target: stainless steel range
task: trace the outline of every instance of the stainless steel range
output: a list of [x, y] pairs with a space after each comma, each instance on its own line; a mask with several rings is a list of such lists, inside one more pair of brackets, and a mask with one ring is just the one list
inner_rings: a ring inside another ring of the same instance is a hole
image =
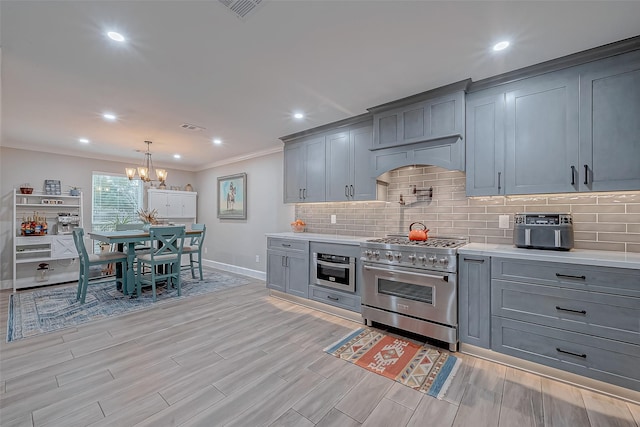
[[406, 237], [390, 236], [386, 238], [369, 240], [361, 243], [361, 259], [363, 267], [363, 281], [361, 290], [362, 306], [362, 315], [367, 325], [371, 326], [373, 321], [430, 337], [448, 343], [450, 350], [457, 351], [458, 336], [457, 329], [457, 248], [469, 243], [465, 237], [431, 237], [424, 241], [409, 241]]

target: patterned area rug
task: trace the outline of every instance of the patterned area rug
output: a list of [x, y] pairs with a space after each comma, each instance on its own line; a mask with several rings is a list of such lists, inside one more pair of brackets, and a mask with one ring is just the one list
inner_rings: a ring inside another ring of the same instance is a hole
[[447, 352], [431, 347], [416, 344], [410, 341], [367, 328], [356, 330], [329, 347], [325, 348], [325, 352], [410, 387], [416, 390], [439, 399], [443, 397], [460, 364], [460, 360]]
[[90, 321], [106, 318], [152, 307], [156, 304], [179, 298], [185, 298], [248, 284], [249, 280], [221, 273], [204, 270], [203, 281], [192, 279], [189, 271], [182, 273], [182, 295], [178, 297], [175, 289], [162, 286], [157, 289], [157, 302], [153, 304], [151, 289], [143, 289], [141, 298], [131, 298], [118, 291], [114, 281], [90, 284], [87, 290], [85, 305], [76, 301], [77, 283], [66, 286], [44, 288], [12, 294], [9, 301], [7, 336], [7, 342], [13, 341], [83, 324]]

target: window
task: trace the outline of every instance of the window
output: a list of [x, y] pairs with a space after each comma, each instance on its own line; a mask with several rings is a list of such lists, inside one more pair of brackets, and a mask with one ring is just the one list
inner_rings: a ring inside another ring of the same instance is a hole
[[95, 230], [107, 231], [114, 230], [116, 224], [124, 223], [139, 222], [137, 211], [143, 207], [143, 183], [139, 180], [129, 180], [125, 175], [109, 175], [102, 173], [94, 172], [92, 186], [92, 228]]

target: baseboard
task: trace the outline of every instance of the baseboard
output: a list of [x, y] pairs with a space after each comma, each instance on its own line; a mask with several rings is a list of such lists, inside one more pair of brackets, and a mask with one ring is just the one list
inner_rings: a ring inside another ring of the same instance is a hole
[[242, 275], [262, 280], [266, 280], [266, 272], [259, 271], [241, 267], [229, 264], [222, 263], [210, 260], [202, 259], [203, 266], [205, 266]]
[[636, 404], [640, 404], [640, 393], [633, 390], [611, 384], [540, 364], [472, 345], [460, 343], [460, 352], [525, 371], [597, 392], [617, 398], [629, 401]]

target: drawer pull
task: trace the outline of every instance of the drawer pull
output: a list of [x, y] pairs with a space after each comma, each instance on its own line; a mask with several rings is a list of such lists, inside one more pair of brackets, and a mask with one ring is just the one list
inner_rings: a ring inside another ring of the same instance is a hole
[[288, 244], [282, 243], [282, 246], [285, 247], [291, 247], [291, 244]]
[[582, 275], [582, 276], [571, 275], [567, 275], [558, 273], [556, 273], [556, 276], [559, 278], [566, 278], [573, 279], [586, 280], [586, 276]]
[[585, 354], [581, 354], [575, 353], [568, 351], [563, 350], [559, 348], [556, 348], [557, 352], [566, 354], [582, 358], [586, 359], [587, 357], [587, 355]]
[[327, 298], [334, 301], [339, 301], [339, 298], [330, 296], [329, 294], [327, 297]]
[[561, 306], [555, 306], [556, 310], [564, 311], [574, 313], [586, 315], [586, 310], [577, 310], [560, 307]]
[[485, 260], [483, 259], [478, 259], [464, 258], [462, 259], [466, 262], [471, 262], [484, 263]]

